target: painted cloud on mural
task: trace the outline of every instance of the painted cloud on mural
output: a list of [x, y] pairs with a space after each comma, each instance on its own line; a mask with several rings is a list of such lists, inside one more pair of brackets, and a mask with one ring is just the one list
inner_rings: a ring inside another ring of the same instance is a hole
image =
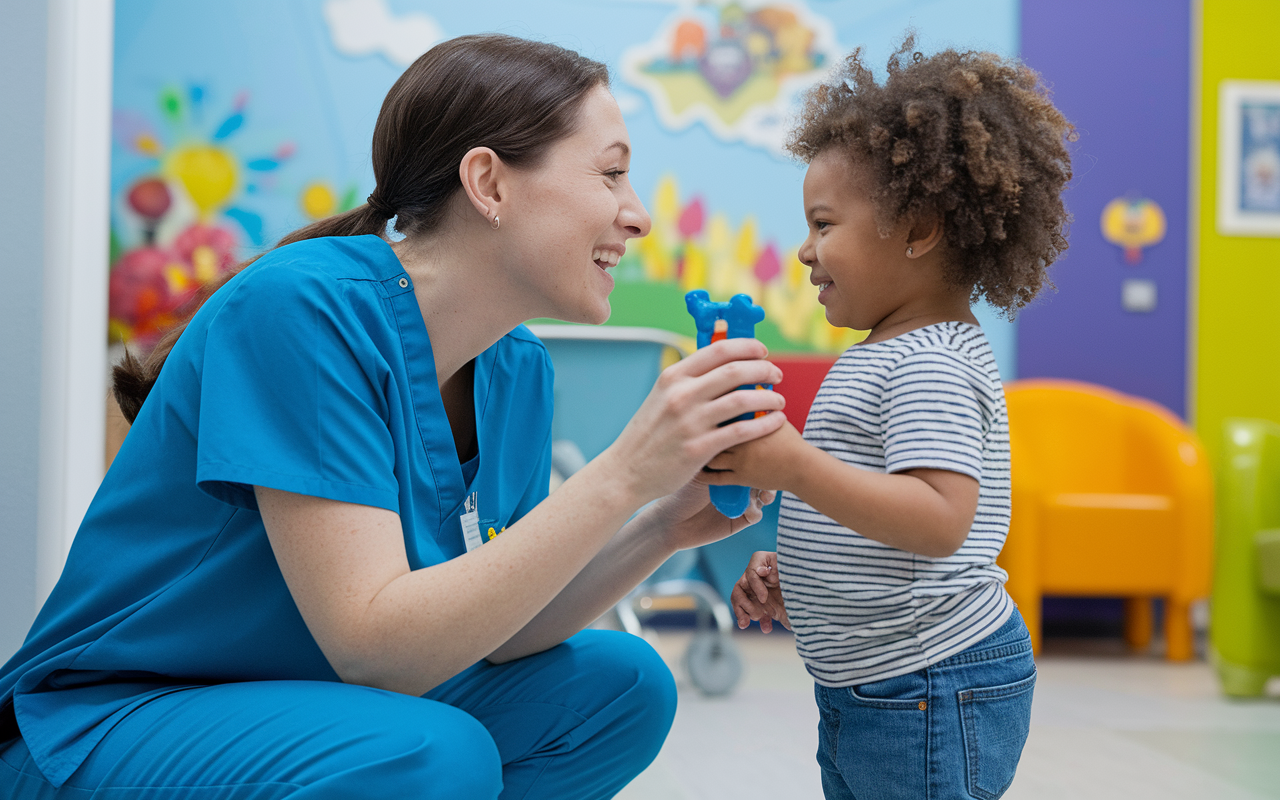
[[781, 155], [796, 94], [824, 78], [841, 54], [831, 22], [799, 5], [758, 0], [748, 2], [681, 3], [654, 38], [623, 53], [622, 70], [625, 81], [647, 93], [664, 127], [675, 132], [701, 122], [721, 140], [751, 144]]
[[436, 20], [425, 14], [416, 11], [394, 17], [384, 0], [329, 0], [324, 5], [324, 14], [335, 48], [344, 55], [357, 56], [381, 55], [397, 66], [406, 67], [429, 48], [445, 38], [443, 30]]

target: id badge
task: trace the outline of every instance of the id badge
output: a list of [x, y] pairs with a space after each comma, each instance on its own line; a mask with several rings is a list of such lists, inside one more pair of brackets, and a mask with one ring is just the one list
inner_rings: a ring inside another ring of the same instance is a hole
[[464, 503], [464, 513], [459, 517], [467, 551], [471, 551], [483, 544], [483, 539], [480, 529], [478, 513], [478, 492], [472, 492], [466, 499]]

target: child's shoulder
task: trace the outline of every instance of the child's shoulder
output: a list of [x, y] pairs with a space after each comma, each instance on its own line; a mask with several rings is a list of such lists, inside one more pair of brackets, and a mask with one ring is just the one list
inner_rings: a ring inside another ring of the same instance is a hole
[[972, 324], [957, 321], [929, 325], [880, 342], [854, 345], [843, 353], [827, 374], [833, 389], [859, 387], [861, 391], [882, 394], [924, 384], [940, 383], [966, 387], [978, 395], [991, 398], [1003, 394], [1003, 385], [992, 349], [981, 328]]
[[869, 344], [855, 344], [843, 353], [839, 361], [858, 362], [891, 370], [906, 361], [917, 361], [932, 354], [945, 360], [952, 360], [985, 370], [988, 365], [994, 365], [994, 354], [982, 328], [966, 322], [952, 321], [925, 326], [883, 341]]

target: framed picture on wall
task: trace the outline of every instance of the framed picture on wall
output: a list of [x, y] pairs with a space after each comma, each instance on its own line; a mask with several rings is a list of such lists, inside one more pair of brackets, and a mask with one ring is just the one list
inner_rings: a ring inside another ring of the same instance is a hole
[[1219, 88], [1219, 142], [1217, 226], [1220, 234], [1248, 236], [1280, 236], [1280, 82], [1252, 81], [1223, 81]]

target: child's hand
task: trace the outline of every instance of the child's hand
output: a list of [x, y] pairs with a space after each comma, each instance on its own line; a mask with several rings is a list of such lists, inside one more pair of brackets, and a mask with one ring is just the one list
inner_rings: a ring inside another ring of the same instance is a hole
[[784, 422], [779, 429], [765, 436], [729, 448], [712, 458], [703, 471], [703, 477], [710, 484], [742, 485], [783, 491], [793, 485], [792, 477], [799, 469], [804, 452], [813, 448], [789, 422]]
[[752, 620], [758, 620], [763, 633], [771, 633], [773, 620], [778, 620], [787, 630], [791, 629], [780, 588], [776, 552], [759, 551], [753, 554], [746, 570], [735, 586], [731, 594], [730, 602], [740, 629], [746, 629]]

